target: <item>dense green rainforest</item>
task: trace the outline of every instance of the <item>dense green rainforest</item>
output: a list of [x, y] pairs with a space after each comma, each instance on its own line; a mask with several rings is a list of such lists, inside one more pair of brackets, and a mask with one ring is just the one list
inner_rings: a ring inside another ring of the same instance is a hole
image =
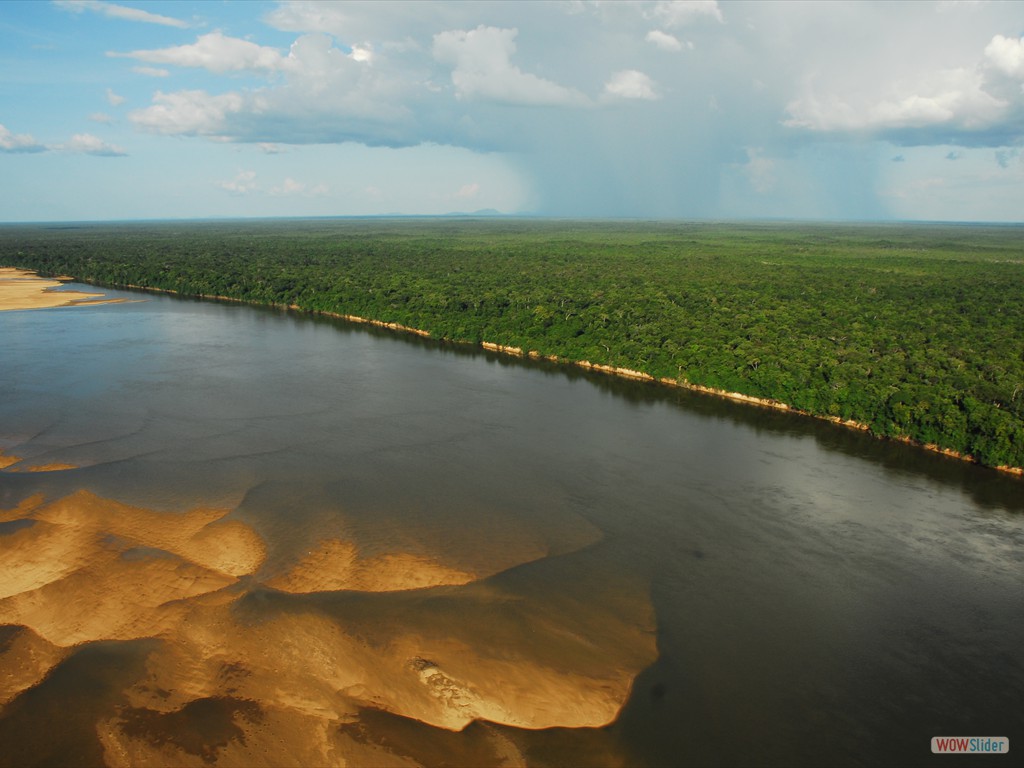
[[1024, 228], [1015, 226], [790, 224], [424, 219], [333, 220], [0, 226], [0, 263], [111, 286], [135, 285], [359, 316], [425, 329], [435, 337], [472, 342], [487, 341], [568, 359], [635, 369], [652, 375], [777, 400], [812, 413], [864, 422], [878, 435], [909, 438], [967, 454], [988, 465], [1024, 466]]

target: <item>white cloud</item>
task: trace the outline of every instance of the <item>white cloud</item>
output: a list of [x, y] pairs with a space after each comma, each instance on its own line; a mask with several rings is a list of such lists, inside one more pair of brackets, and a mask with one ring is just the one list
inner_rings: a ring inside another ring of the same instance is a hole
[[350, 57], [355, 61], [360, 62], [371, 62], [374, 56], [372, 46], [368, 45], [362, 46], [352, 46]]
[[368, 70], [368, 59], [347, 54], [335, 46], [328, 35], [315, 33], [301, 36], [291, 46], [287, 57], [282, 60], [280, 67], [291, 76], [289, 83], [292, 87], [309, 91], [322, 92], [335, 87], [349, 91], [358, 84], [360, 76]]
[[261, 151], [262, 151], [266, 154], [280, 154], [285, 150], [279, 145], [272, 142], [259, 142], [257, 145]]
[[154, 77], [168, 77], [170, 74], [169, 70], [163, 68], [159, 68], [146, 66], [136, 66], [131, 69], [136, 73]]
[[614, 73], [604, 87], [605, 98], [653, 100], [660, 98], [656, 92], [652, 81], [649, 76], [642, 72], [635, 70], [626, 70]]
[[113, 118], [109, 115], [99, 112], [89, 114], [88, 119], [94, 122], [105, 124], [109, 124], [113, 122]]
[[455, 195], [456, 198], [465, 199], [469, 199], [476, 198], [480, 191], [480, 184], [476, 182], [463, 185]]
[[[328, 35], [317, 33], [298, 37], [285, 57], [268, 48], [234, 48], [241, 56], [207, 62], [221, 69], [248, 66], [273, 66], [279, 76], [266, 87], [213, 95], [205, 91], [156, 92], [151, 107], [133, 112], [129, 118], [140, 127], [157, 133], [216, 136], [266, 143], [285, 140], [289, 143], [312, 143], [351, 140], [372, 143], [410, 144], [401, 134], [412, 129], [407, 101], [425, 89], [402, 72], [396, 73], [359, 54], [347, 53], [335, 46]], [[181, 60], [190, 60], [195, 52], [190, 50]]]
[[114, 145], [108, 144], [92, 134], [74, 134], [68, 142], [53, 148], [69, 152], [111, 157], [116, 156], [124, 156], [128, 154], [122, 149]]
[[249, 193], [258, 190], [258, 185], [256, 181], [256, 171], [240, 171], [233, 180], [221, 182], [217, 185], [225, 190], [234, 194], [240, 195]]
[[663, 50], [672, 51], [679, 51], [686, 47], [692, 49], [692, 43], [684, 43], [674, 36], [659, 30], [651, 30], [646, 36], [645, 40], [655, 45]]
[[117, 94], [111, 89], [107, 88], [105, 93], [108, 103], [114, 106], [118, 106], [125, 102], [126, 98]]
[[226, 36], [218, 30], [198, 37], [195, 43], [161, 49], [131, 51], [126, 53], [108, 52], [107, 56], [131, 58], [156, 64], [167, 64], [184, 67], [201, 68], [217, 73], [232, 71], [255, 70], [271, 71], [280, 68], [283, 57], [275, 48], [258, 45], [249, 41]]
[[29, 134], [14, 134], [7, 129], [4, 125], [0, 124], [0, 152], [15, 153], [25, 153], [45, 151], [47, 149], [44, 145], [40, 144]]
[[268, 187], [261, 185], [257, 180], [257, 172], [250, 170], [241, 171], [231, 180], [219, 182], [217, 186], [235, 195], [246, 195], [255, 194], [279, 197], [284, 196], [321, 197], [328, 195], [330, 191], [329, 185], [322, 183], [312, 185], [287, 177], [279, 184]]
[[453, 67], [451, 78], [458, 98], [481, 98], [509, 104], [545, 106], [583, 106], [590, 102], [587, 97], [578, 91], [522, 71], [509, 60], [516, 50], [515, 40], [518, 29], [503, 29], [481, 25], [473, 30], [453, 30], [434, 35], [433, 53], [436, 60]]
[[94, 0], [55, 0], [55, 5], [66, 10], [78, 13], [88, 10], [113, 18], [155, 24], [180, 28], [186, 28], [190, 26], [187, 22], [174, 18], [148, 12], [140, 9]]
[[304, 32], [321, 31], [343, 38], [352, 28], [353, 18], [342, 5], [318, 0], [314, 2], [300, 2], [281, 3], [265, 16], [265, 21], [271, 26], [282, 31]]
[[305, 191], [306, 185], [289, 177], [284, 180], [282, 184], [271, 188], [269, 194], [278, 195], [295, 195], [300, 194]]
[[268, 190], [268, 194], [275, 196], [300, 196], [308, 198], [313, 197], [322, 197], [328, 195], [330, 191], [329, 186], [324, 183], [320, 183], [313, 185], [298, 181], [288, 176], [281, 184], [273, 186]]
[[990, 64], [998, 70], [1009, 76], [1024, 79], [1024, 36], [1018, 39], [1005, 37], [1001, 35], [995, 35], [983, 53]]
[[244, 101], [241, 95], [234, 93], [212, 95], [202, 91], [186, 91], [171, 93], [155, 92], [152, 106], [131, 113], [128, 118], [141, 128], [156, 133], [218, 136], [225, 131], [227, 117], [242, 110]]
[[655, 4], [654, 8], [646, 15], [659, 21], [666, 26], [671, 28], [687, 25], [703, 18], [710, 18], [724, 24], [724, 18], [716, 0], [661, 0]]
[[789, 103], [786, 109], [791, 116], [784, 125], [820, 131], [868, 131], [926, 127], [938, 125], [949, 125], [970, 129], [981, 128], [997, 119], [1008, 104], [984, 91], [982, 76], [977, 70], [961, 68], [935, 73], [912, 85], [896, 83], [889, 98], [869, 100], [863, 96], [856, 100], [831, 95], [821, 98], [812, 92]]
[[59, 151], [104, 156], [126, 156], [126, 151], [114, 145], [108, 144], [97, 137], [89, 133], [75, 134], [68, 142], [49, 146], [39, 143], [30, 134], [13, 134], [4, 126], [0, 123], [0, 152], [13, 153], [29, 153], [49, 151]]

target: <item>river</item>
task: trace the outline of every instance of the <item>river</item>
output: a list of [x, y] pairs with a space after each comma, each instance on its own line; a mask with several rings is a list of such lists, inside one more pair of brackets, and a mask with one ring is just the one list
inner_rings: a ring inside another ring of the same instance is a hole
[[126, 303], [0, 313], [0, 448], [11, 464], [0, 473], [0, 762], [3, 766], [43, 764], [668, 765], [943, 765], [951, 758], [930, 753], [932, 736], [1006, 736], [1015, 752], [1024, 748], [1024, 487], [1017, 478], [800, 416], [308, 315], [107, 289]]

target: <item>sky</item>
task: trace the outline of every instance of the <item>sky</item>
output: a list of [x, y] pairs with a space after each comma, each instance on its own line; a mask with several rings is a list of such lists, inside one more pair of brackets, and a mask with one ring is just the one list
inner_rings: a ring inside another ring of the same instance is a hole
[[0, 222], [294, 216], [428, 215], [493, 210], [508, 214], [590, 218], [1023, 221], [1024, 209], [1024, 2], [661, 2], [430, 2], [306, 2], [140, 2], [4, 0], [0, 13]]

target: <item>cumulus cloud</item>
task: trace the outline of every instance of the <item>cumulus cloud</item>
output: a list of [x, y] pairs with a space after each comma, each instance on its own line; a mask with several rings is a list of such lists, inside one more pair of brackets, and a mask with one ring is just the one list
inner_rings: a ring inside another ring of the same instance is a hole
[[111, 89], [107, 88], [105, 93], [108, 103], [115, 107], [120, 105], [126, 101], [126, 98], [117, 94]]
[[582, 106], [589, 103], [588, 97], [578, 91], [522, 71], [511, 63], [511, 57], [516, 51], [515, 39], [518, 33], [518, 29], [504, 29], [482, 25], [473, 30], [453, 30], [434, 35], [433, 53], [436, 60], [453, 67], [451, 77], [458, 98], [480, 98], [510, 104], [537, 106]]
[[202, 68], [215, 73], [223, 73], [231, 71], [256, 70], [272, 71], [281, 67], [283, 57], [276, 49], [256, 44], [246, 40], [226, 36], [219, 30], [198, 37], [195, 43], [160, 49], [138, 50], [124, 53], [108, 52], [107, 56], [131, 58], [154, 64], [166, 64], [183, 67]]
[[84, 133], [73, 135], [69, 141], [53, 148], [68, 152], [111, 157], [126, 156], [126, 152], [119, 147], [107, 143], [92, 134]]
[[999, 119], [1008, 105], [985, 90], [981, 73], [975, 69], [959, 68], [937, 72], [914, 85], [896, 84], [894, 93], [885, 98], [870, 100], [870, 96], [852, 100], [833, 94], [821, 97], [812, 92], [789, 103], [786, 109], [790, 116], [784, 125], [819, 131], [882, 131], [943, 125], [970, 130], [983, 128]]
[[329, 194], [330, 190], [329, 185], [322, 183], [312, 185], [287, 177], [279, 184], [266, 187], [258, 183], [256, 171], [246, 170], [238, 173], [230, 180], [219, 182], [217, 186], [230, 193], [237, 196], [254, 194], [276, 196], [289, 196], [320, 197]]
[[669, 28], [684, 26], [703, 19], [714, 19], [720, 23], [724, 23], [724, 18], [716, 0], [661, 0], [654, 5], [653, 9], [648, 12], [648, 16], [657, 20]]
[[803, 95], [787, 103], [785, 126], [820, 132], [856, 132], [885, 137], [901, 143], [918, 144], [950, 144], [980, 146], [1000, 146], [1024, 140], [1024, 38], [1009, 38], [997, 34], [972, 61], [967, 56], [963, 66], [943, 69], [923, 69], [900, 79], [877, 80], [869, 67], [863, 75], [874, 80], [848, 83], [845, 88], [823, 88], [810, 79], [806, 80]]
[[[347, 53], [336, 46], [328, 35], [315, 33], [301, 36], [292, 45], [287, 56], [280, 63], [280, 69], [288, 74], [290, 87], [311, 94], [320, 94], [333, 99], [342, 93], [351, 95], [362, 87], [381, 85], [363, 49], [358, 49], [358, 53]], [[331, 94], [332, 89], [337, 89], [338, 93]]]
[[131, 69], [137, 73], [152, 77], [162, 77], [160, 78], [168, 77], [170, 74], [169, 70], [163, 68], [159, 68], [146, 66], [136, 66]]
[[237, 195], [243, 195], [259, 189], [256, 180], [257, 175], [256, 171], [249, 171], [241, 171], [232, 179], [228, 181], [223, 181], [218, 184], [220, 188]]
[[0, 123], [0, 152], [13, 153], [28, 153], [45, 151], [47, 148], [43, 145], [39, 143], [29, 134], [15, 134]]
[[673, 51], [679, 51], [686, 47], [692, 49], [692, 43], [684, 43], [674, 36], [659, 30], [652, 30], [646, 35], [645, 40], [653, 44], [662, 50]]
[[271, 188], [270, 193], [276, 195], [292, 195], [301, 193], [305, 190], [306, 185], [289, 177], [284, 180], [282, 184]]
[[107, 143], [92, 134], [85, 133], [73, 135], [71, 139], [61, 144], [48, 145], [37, 142], [30, 134], [14, 134], [0, 123], [0, 152], [13, 153], [33, 153], [51, 151], [59, 151], [113, 157], [126, 155], [125, 151], [119, 147]]
[[88, 11], [94, 12], [111, 18], [155, 24], [179, 28], [186, 28], [190, 26], [187, 22], [174, 18], [152, 13], [139, 9], [96, 0], [55, 0], [55, 5], [63, 9], [77, 13]]
[[88, 119], [94, 122], [105, 124], [109, 124], [113, 122], [113, 118], [111, 116], [104, 113], [97, 112], [89, 115]]
[[155, 92], [152, 106], [131, 113], [128, 118], [139, 127], [154, 133], [217, 136], [225, 132], [228, 116], [241, 111], [244, 103], [243, 97], [236, 93], [213, 95], [201, 90], [185, 90], [172, 93]]
[[[420, 37], [425, 46], [413, 39], [382, 39], [347, 46], [321, 31], [299, 36], [287, 51], [212, 31], [185, 45], [108, 54], [156, 65], [201, 68], [219, 75], [247, 71], [267, 78], [263, 86], [229, 90], [157, 90], [149, 106], [130, 113], [130, 120], [142, 130], [169, 135], [189, 135], [257, 143], [330, 143], [346, 141], [396, 147], [435, 143], [493, 149], [514, 144], [524, 138], [506, 120], [495, 135], [493, 105], [586, 108], [623, 100], [656, 100], [661, 95], [651, 78], [637, 69], [623, 69], [606, 76], [603, 91], [590, 97], [579, 89], [530, 72], [517, 61], [518, 29], [481, 25], [473, 29], [453, 29]], [[319, 22], [334, 28], [350, 13], [368, 15], [370, 6], [310, 4], [280, 5], [273, 15], [277, 26], [303, 28]], [[441, 5], [460, 16], [464, 7]], [[422, 5], [415, 3], [407, 7], [419, 11]]]
[[265, 20], [274, 28], [285, 31], [300, 32], [322, 31], [340, 37], [344, 37], [351, 33], [354, 19], [349, 9], [336, 3], [330, 3], [319, 0], [308, 2], [300, 0], [280, 4], [265, 16]]
[[281, 184], [271, 187], [268, 191], [269, 194], [275, 196], [289, 196], [320, 197], [329, 194], [329, 186], [323, 183], [312, 185], [287, 177]]
[[410, 110], [406, 105], [415, 90], [423, 91], [417, 82], [395, 76], [386, 68], [381, 68], [361, 53], [346, 52], [336, 46], [328, 35], [317, 33], [299, 36], [285, 56], [270, 48], [237, 46], [222, 37], [202, 49], [207, 53], [216, 52], [213, 59], [201, 54], [198, 48], [166, 49], [178, 61], [233, 72], [245, 67], [268, 68], [274, 76], [266, 87], [215, 94], [202, 90], [157, 91], [149, 107], [133, 112], [129, 117], [139, 127], [155, 133], [209, 136], [256, 142], [319, 143], [351, 140], [368, 144], [400, 146], [424, 140], [406, 138], [411, 129]]
[[1012, 77], [1024, 79], [1024, 35], [1020, 38], [1009, 38], [1002, 35], [995, 35], [984, 51], [985, 58], [994, 68], [1003, 73]]
[[604, 87], [604, 94], [605, 98], [626, 99], [657, 100], [659, 97], [649, 76], [642, 72], [635, 70], [624, 70], [613, 74]]

